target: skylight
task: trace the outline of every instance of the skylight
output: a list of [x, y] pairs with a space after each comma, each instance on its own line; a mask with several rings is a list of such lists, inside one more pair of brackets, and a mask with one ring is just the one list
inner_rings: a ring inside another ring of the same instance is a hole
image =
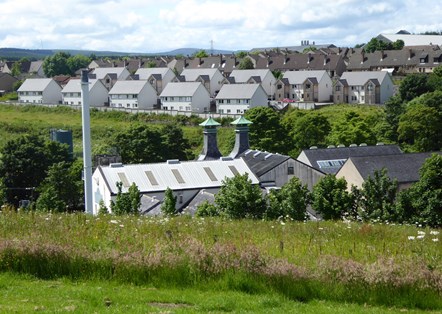
[[179, 184], [185, 184], [185, 182], [178, 169], [171, 169], [171, 170], [174, 175], [176, 179]]

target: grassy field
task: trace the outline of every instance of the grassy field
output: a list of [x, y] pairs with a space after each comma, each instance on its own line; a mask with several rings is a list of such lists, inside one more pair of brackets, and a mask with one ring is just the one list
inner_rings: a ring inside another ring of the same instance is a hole
[[[78, 283], [87, 286], [127, 286], [134, 290], [134, 306], [138, 306], [136, 294], [147, 294], [146, 299], [154, 299], [163, 293], [168, 296], [154, 302], [194, 304], [190, 307], [173, 308], [172, 312], [186, 312], [209, 311], [210, 306], [194, 295], [210, 295], [212, 307], [220, 300], [233, 300], [224, 310], [213, 308], [214, 312], [233, 311], [255, 312], [262, 302], [281, 303], [281, 312], [292, 306], [306, 306], [305, 312], [318, 313], [334, 306], [344, 313], [365, 312], [364, 303], [380, 313], [387, 309], [407, 309], [442, 310], [442, 262], [439, 230], [419, 229], [412, 226], [377, 225], [337, 222], [315, 222], [297, 223], [289, 221], [272, 222], [245, 220], [201, 219], [184, 216], [169, 219], [128, 216], [103, 216], [95, 217], [79, 214], [1, 213], [0, 218], [0, 272], [26, 274], [46, 280], [49, 287], [54, 280], [65, 290], [76, 289]], [[111, 293], [103, 291], [90, 306], [102, 306], [104, 297]], [[123, 311], [125, 304], [129, 303], [122, 294], [115, 299]], [[29, 285], [35, 284], [36, 279], [18, 277], [17, 281], [29, 279]], [[48, 291], [48, 308], [55, 306]], [[0, 290], [11, 285], [0, 282]], [[183, 299], [175, 299], [182, 295], [188, 295]], [[80, 307], [77, 301], [73, 306]]]
[[[74, 153], [81, 157], [82, 145], [81, 111], [76, 109], [62, 106], [57, 107], [27, 106], [17, 106], [0, 104], [0, 147], [4, 145], [8, 140], [15, 138], [23, 134], [36, 133], [49, 137], [49, 132], [51, 128], [62, 129], [69, 129], [73, 131], [74, 147]], [[129, 127], [131, 123], [144, 122], [156, 127], [169, 123], [177, 123], [168, 115], [160, 116], [141, 114], [134, 114], [115, 111], [103, 112], [91, 110], [91, 128], [92, 148], [94, 153], [103, 153], [103, 149], [107, 146], [113, 134]], [[202, 138], [202, 128], [195, 125], [184, 125], [183, 130], [185, 138], [189, 140], [193, 153], [197, 156], [201, 151], [203, 143]], [[233, 142], [231, 140], [234, 135], [234, 131], [233, 127], [220, 127], [218, 134], [218, 139], [220, 151], [225, 154], [231, 151]]]

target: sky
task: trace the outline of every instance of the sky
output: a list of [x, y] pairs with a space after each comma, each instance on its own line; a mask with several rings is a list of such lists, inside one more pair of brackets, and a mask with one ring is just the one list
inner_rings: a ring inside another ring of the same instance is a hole
[[90, 0], [0, 0], [0, 48], [49, 49], [72, 49], [143, 53], [164, 52], [180, 48], [199, 48], [210, 52], [211, 48], [225, 50], [249, 50], [253, 48], [296, 46], [304, 40], [318, 44], [330, 44], [349, 47], [366, 42], [381, 33], [394, 33], [403, 29], [413, 33], [442, 30], [442, 3], [435, 0], [390, 0], [386, 1], [346, 0], [311, 0], [307, 1], [291, 0]]

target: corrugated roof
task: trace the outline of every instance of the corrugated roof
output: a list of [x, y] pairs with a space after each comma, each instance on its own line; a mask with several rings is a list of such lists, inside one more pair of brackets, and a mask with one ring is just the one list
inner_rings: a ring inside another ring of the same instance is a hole
[[162, 97], [179, 96], [193, 96], [198, 88], [203, 84], [199, 82], [171, 82], [166, 85], [160, 96]]
[[126, 81], [117, 81], [110, 91], [109, 92], [110, 96], [112, 94], [138, 94], [148, 83], [149, 82], [143, 80], [139, 81], [135, 80], [130, 80]]
[[376, 79], [378, 82], [382, 82], [387, 75], [390, 75], [385, 71], [363, 71], [357, 72], [344, 72], [341, 77], [341, 80], [346, 80], [349, 85], [352, 86], [362, 86], [366, 84], [368, 80]]
[[35, 78], [31, 79], [26, 79], [23, 83], [18, 90], [19, 92], [26, 91], [43, 91], [48, 85], [52, 80], [51, 78]]
[[263, 80], [265, 76], [269, 74], [270, 70], [266, 69], [248, 69], [242, 70], [236, 69], [231, 72], [230, 77], [233, 77], [237, 83], [244, 83], [248, 81], [251, 77], [260, 77], [262, 81]]
[[382, 34], [379, 36], [382, 36], [392, 42], [394, 42], [398, 40], [403, 40], [405, 46], [414, 46], [431, 45], [429, 44], [436, 45], [442, 45], [442, 35], [426, 35], [404, 34]]
[[216, 99], [249, 99], [253, 97], [257, 90], [260, 86], [260, 84], [224, 84], [221, 88], [219, 92], [216, 97]]
[[[247, 172], [254, 185], [260, 183], [253, 173], [242, 159], [235, 159], [231, 160], [192, 161], [184, 162], [179, 162], [148, 164], [143, 164], [100, 167], [102, 173], [112, 192], [117, 194], [116, 182], [120, 182], [123, 173], [129, 184], [135, 183], [141, 193], [160, 191], [164, 191], [168, 187], [173, 190], [194, 189], [214, 188], [221, 186], [224, 179], [233, 177], [232, 167], [237, 170], [239, 174], [246, 174]], [[154, 183], [149, 176], [153, 176], [156, 181]], [[210, 176], [205, 168], [210, 169], [211, 173]], [[127, 188], [123, 187], [123, 192], [127, 191]], [[145, 174], [150, 171], [150, 175]]]
[[305, 80], [309, 78], [315, 78], [319, 81], [325, 74], [326, 76], [326, 71], [324, 70], [316, 70], [314, 71], [286, 71], [283, 76], [283, 78], [288, 79], [289, 83], [292, 84], [300, 84], [304, 83]]

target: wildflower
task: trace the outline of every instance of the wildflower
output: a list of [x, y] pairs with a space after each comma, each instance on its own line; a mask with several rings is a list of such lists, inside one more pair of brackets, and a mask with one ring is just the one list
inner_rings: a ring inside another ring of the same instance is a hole
[[415, 236], [408, 236], [408, 240], [415, 240]]
[[438, 242], [440, 240], [437, 238], [433, 238], [432, 241], [434, 242]]
[[418, 234], [417, 239], [423, 239], [424, 237], [424, 235], [419, 235]]
[[281, 225], [285, 225], [285, 222], [283, 221], [280, 222]]
[[118, 225], [122, 228], [125, 226], [122, 224]]
[[425, 233], [424, 231], [418, 231], [418, 233], [417, 231], [418, 235], [423, 235], [424, 237]]
[[323, 228], [321, 227], [319, 227], [318, 230], [323, 230]]
[[117, 220], [110, 220], [110, 223], [115, 224], [119, 223], [118, 222]]
[[439, 233], [439, 231], [430, 231], [430, 234], [433, 235], [438, 235]]

